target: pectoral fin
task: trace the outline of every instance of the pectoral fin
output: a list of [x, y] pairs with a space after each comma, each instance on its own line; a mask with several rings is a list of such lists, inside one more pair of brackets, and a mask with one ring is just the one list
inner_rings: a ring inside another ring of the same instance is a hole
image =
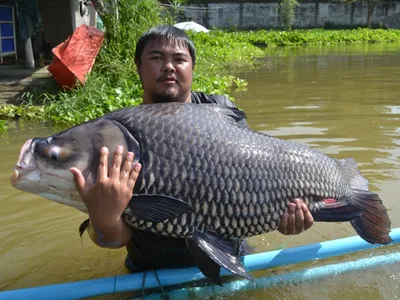
[[135, 216], [138, 220], [142, 220], [148, 222], [160, 222], [168, 219], [172, 219], [176, 218], [181, 215], [193, 211], [192, 205], [181, 200], [175, 198], [162, 195], [139, 194], [133, 196], [128, 206], [133, 216]]
[[187, 246], [195, 263], [203, 274], [211, 280], [215, 284], [222, 286], [222, 283], [220, 275], [220, 265], [210, 258], [209, 254], [200, 247], [199, 248], [198, 239], [192, 238], [186, 240]]
[[216, 284], [221, 285], [221, 280], [219, 272], [220, 270], [219, 266], [223, 267], [232, 273], [247, 279], [253, 281], [252, 277], [247, 271], [239, 255], [239, 249], [240, 243], [234, 240], [225, 239], [210, 232], [195, 232], [191, 237], [186, 239], [188, 247], [193, 259], [200, 270]]

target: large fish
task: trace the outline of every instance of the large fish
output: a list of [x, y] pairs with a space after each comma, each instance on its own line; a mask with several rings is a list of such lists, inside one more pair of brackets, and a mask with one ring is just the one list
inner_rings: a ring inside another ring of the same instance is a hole
[[350, 222], [361, 237], [370, 243], [386, 244], [392, 241], [389, 235], [391, 223], [387, 211], [378, 195], [368, 190], [368, 182], [361, 176], [353, 159], [334, 159], [303, 145], [275, 138], [238, 125], [236, 121], [243, 116], [242, 111], [212, 104], [208, 105], [171, 103], [144, 105], [120, 110], [45, 138], [37, 138], [27, 141], [23, 147], [11, 181], [15, 187], [76, 208], [86, 213], [86, 208], [76, 189], [69, 168], [74, 166], [80, 169], [88, 182], [96, 181], [99, 148], [104, 145], [113, 150], [119, 143], [134, 153], [142, 168], [131, 202], [124, 212], [124, 219], [132, 227], [157, 234], [186, 239], [187, 245], [194, 261], [202, 272], [214, 282], [220, 284], [220, 265], [240, 276], [251, 279], [239, 256], [239, 239], [257, 235], [275, 230], [289, 203], [298, 197], [302, 198], [310, 209], [316, 221]]

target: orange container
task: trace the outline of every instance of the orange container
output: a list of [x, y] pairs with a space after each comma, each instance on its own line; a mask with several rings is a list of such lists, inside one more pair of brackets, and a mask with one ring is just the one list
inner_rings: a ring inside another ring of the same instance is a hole
[[72, 36], [51, 50], [54, 56], [52, 63], [48, 67], [49, 72], [52, 74], [58, 84], [63, 87], [72, 88], [76, 86], [78, 80], [81, 84], [85, 83], [87, 74], [89, 74], [104, 40], [104, 32], [94, 27], [83, 24], [75, 30]]

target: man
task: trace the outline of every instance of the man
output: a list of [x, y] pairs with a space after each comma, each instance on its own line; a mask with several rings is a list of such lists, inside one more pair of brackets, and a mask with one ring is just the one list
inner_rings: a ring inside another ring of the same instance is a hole
[[[91, 186], [87, 186], [81, 173], [75, 168], [71, 169], [78, 189], [88, 210], [90, 222], [88, 230], [91, 238], [99, 247], [118, 248], [126, 245], [128, 252], [126, 265], [132, 272], [150, 269], [190, 266], [194, 264], [187, 249], [184, 239], [175, 239], [156, 235], [129, 228], [122, 219], [121, 215], [131, 199], [133, 190], [141, 168], [140, 163], [133, 165], [133, 153], [128, 152], [124, 162], [122, 157], [123, 147], [118, 147], [114, 153], [112, 167], [108, 171], [108, 149], [103, 148], [100, 157], [98, 182]], [[136, 45], [135, 62], [144, 89], [143, 104], [166, 102], [214, 103], [234, 107], [233, 103], [227, 98], [216, 95], [208, 95], [191, 91], [194, 67], [196, 62], [196, 53], [194, 45], [185, 32], [172, 26], [160, 26], [152, 29], [141, 37]], [[313, 223], [313, 219], [306, 205], [299, 199], [292, 199], [295, 201], [289, 205], [288, 212], [283, 215], [279, 227], [279, 231], [284, 234], [297, 234], [309, 228]], [[246, 243], [242, 242], [242, 254], [246, 253]], [[245, 119], [237, 121], [242, 125], [247, 126]]]

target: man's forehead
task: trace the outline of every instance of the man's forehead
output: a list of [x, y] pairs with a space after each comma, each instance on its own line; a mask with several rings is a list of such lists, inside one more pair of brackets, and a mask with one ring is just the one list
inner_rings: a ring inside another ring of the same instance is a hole
[[167, 52], [177, 52], [182, 53], [189, 54], [189, 50], [184, 42], [178, 39], [169, 39], [161, 38], [159, 39], [154, 39], [149, 41], [145, 47], [145, 51], [146, 53], [154, 51]]

